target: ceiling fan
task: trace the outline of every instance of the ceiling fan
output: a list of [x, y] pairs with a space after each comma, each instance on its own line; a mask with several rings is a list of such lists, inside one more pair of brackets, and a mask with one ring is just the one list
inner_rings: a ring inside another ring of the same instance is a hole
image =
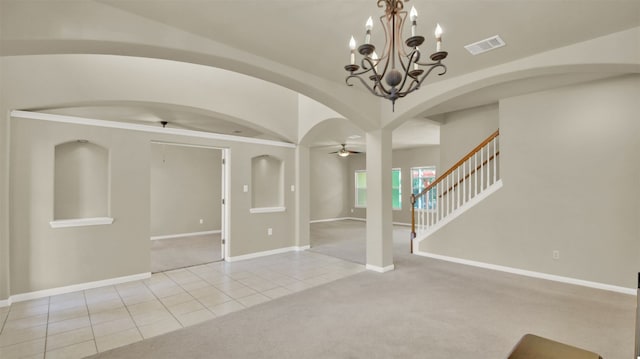
[[351, 154], [358, 154], [361, 152], [348, 150], [346, 148], [346, 144], [341, 144], [341, 149], [337, 150], [339, 151], [330, 152], [330, 154], [336, 154], [341, 157], [346, 157], [350, 155]]

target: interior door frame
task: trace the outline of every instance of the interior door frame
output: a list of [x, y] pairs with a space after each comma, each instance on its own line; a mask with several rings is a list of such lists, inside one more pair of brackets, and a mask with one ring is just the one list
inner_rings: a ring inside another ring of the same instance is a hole
[[226, 261], [229, 256], [229, 247], [230, 239], [229, 232], [230, 215], [228, 202], [229, 196], [230, 170], [229, 172], [229, 158], [230, 148], [222, 147], [175, 142], [156, 140], [151, 140], [151, 144], [169, 145], [187, 147], [201, 148], [221, 151], [222, 160], [221, 171], [221, 198], [220, 202], [221, 208], [221, 258], [218, 260]]
[[222, 167], [221, 196], [222, 194], [221, 207], [221, 250], [222, 260], [227, 261], [230, 256], [229, 251], [230, 245], [230, 202], [230, 193], [229, 189], [230, 179], [230, 148], [221, 148], [222, 152]]

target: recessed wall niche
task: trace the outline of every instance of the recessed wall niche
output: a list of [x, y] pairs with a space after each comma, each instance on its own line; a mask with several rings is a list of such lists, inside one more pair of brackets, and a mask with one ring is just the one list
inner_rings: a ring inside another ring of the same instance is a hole
[[55, 146], [54, 183], [54, 221], [105, 217], [109, 216], [109, 153], [108, 149], [85, 140], [75, 140]]
[[[252, 213], [269, 211], [284, 210], [284, 165], [283, 161], [276, 157], [268, 155], [263, 155], [252, 158], [252, 188], [251, 195]], [[260, 209], [267, 209], [261, 211]]]

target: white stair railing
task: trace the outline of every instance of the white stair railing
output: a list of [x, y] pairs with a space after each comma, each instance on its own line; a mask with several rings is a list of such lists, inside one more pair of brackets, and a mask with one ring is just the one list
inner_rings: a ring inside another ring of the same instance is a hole
[[[420, 193], [416, 195], [411, 194], [412, 212], [411, 250], [413, 254], [413, 243], [415, 238], [422, 239], [440, 228], [470, 207], [472, 203], [476, 203], [494, 191], [501, 186], [499, 159], [499, 129], [481, 143]], [[420, 208], [416, 208], [417, 202]]]

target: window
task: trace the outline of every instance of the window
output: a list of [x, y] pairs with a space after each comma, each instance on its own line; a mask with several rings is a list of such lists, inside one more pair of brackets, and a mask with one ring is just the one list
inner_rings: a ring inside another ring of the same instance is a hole
[[[415, 167], [411, 168], [411, 172], [412, 194], [417, 195], [425, 188], [431, 184], [436, 178], [436, 170], [434, 166], [430, 166], [428, 167]], [[428, 209], [430, 210], [435, 209], [436, 201], [436, 191], [431, 191], [428, 195], [428, 201], [425, 201], [425, 197], [416, 198], [416, 209]]]
[[363, 208], [366, 207], [366, 198], [367, 200], [366, 193], [366, 171], [360, 171], [355, 171], [355, 207]]
[[[366, 171], [362, 170], [355, 171], [355, 207], [360, 208], [365, 208], [367, 203]], [[401, 205], [402, 201], [401, 197], [402, 193], [401, 188], [401, 169], [392, 169], [392, 209], [401, 209]]]
[[401, 178], [401, 169], [392, 169], [392, 208], [399, 211], [402, 207], [402, 203]]

